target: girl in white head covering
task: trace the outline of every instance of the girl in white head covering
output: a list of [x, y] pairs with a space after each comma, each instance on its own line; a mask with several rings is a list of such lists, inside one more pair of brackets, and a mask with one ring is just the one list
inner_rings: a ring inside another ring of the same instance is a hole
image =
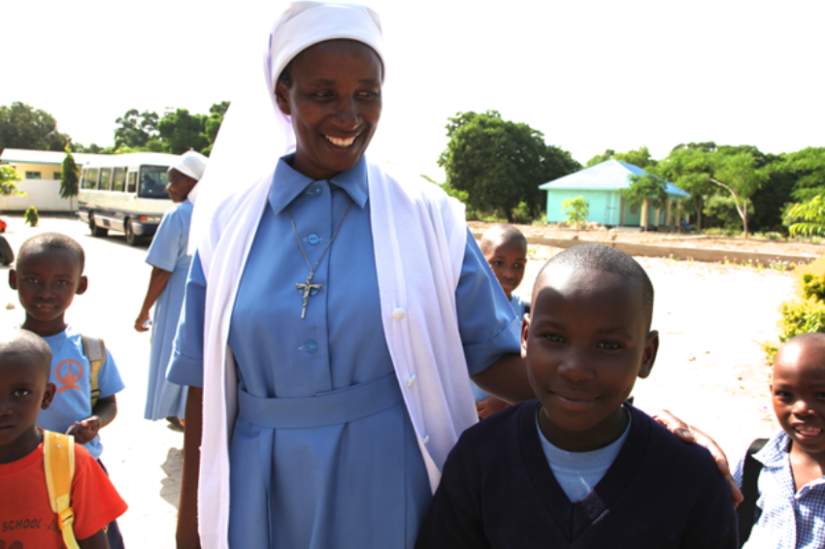
[[271, 31], [257, 84], [232, 102], [199, 188], [190, 241], [197, 244], [168, 379], [191, 388], [186, 414], [185, 460], [177, 542], [183, 547], [197, 546], [196, 513], [203, 547], [412, 548], [420, 519], [439, 480], [441, 464], [462, 431], [477, 420], [467, 374], [499, 393], [508, 377], [510, 399], [531, 395], [522, 369], [514, 377], [501, 374], [519, 364], [517, 320], [464, 223], [462, 207], [431, 184], [412, 179], [396, 180], [363, 156], [380, 118], [384, 63], [378, 17], [365, 7], [304, 2], [292, 4]]

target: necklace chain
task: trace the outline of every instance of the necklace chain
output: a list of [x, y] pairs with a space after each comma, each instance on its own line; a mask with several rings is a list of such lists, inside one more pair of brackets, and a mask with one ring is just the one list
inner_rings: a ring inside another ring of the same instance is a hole
[[333, 242], [339, 233], [344, 221], [352, 207], [352, 203], [350, 203], [341, 218], [337, 226], [334, 230], [326, 246], [321, 253], [317, 261], [313, 265], [302, 246], [301, 239], [294, 218], [288, 209], [287, 212], [296, 241], [297, 246], [309, 270], [306, 280], [302, 283], [297, 283], [296, 288], [302, 295], [302, 300], [301, 319], [305, 319], [310, 297], [313, 292], [322, 289], [323, 285], [319, 283], [313, 283], [315, 272], [331, 247]]

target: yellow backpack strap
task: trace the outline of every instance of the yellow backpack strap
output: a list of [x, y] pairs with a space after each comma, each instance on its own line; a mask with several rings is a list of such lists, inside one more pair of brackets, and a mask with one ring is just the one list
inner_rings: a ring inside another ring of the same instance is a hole
[[79, 549], [73, 532], [74, 514], [71, 504], [71, 488], [75, 470], [75, 461], [74, 440], [72, 436], [44, 430], [44, 464], [48, 493], [51, 507], [58, 519], [58, 525], [62, 535], [63, 541], [67, 549]]
[[105, 345], [102, 339], [93, 338], [85, 336], [81, 336], [83, 352], [90, 364], [91, 407], [94, 408], [100, 396], [100, 386], [99, 382], [100, 372], [106, 359]]

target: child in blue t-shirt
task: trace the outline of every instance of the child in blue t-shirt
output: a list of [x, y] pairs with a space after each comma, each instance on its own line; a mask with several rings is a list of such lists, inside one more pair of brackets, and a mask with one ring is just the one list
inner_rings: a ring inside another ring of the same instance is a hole
[[[53, 354], [50, 381], [56, 385], [56, 394], [49, 408], [41, 412], [38, 418], [38, 426], [49, 430], [71, 434], [99, 461], [102, 451], [99, 430], [110, 423], [117, 414], [116, 393], [122, 390], [124, 386], [112, 356], [107, 350], [100, 348], [96, 350], [102, 363], [97, 374], [92, 376], [92, 362], [97, 362], [96, 356], [88, 357], [88, 347], [102, 344], [97, 340], [88, 340], [85, 350], [81, 334], [66, 325], [64, 316], [75, 296], [85, 293], [88, 282], [84, 274], [84, 253], [82, 247], [70, 237], [56, 233], [44, 233], [26, 240], [19, 250], [15, 268], [9, 271], [9, 285], [18, 292], [20, 302], [27, 314], [22, 327], [42, 337], [49, 345]], [[110, 547], [123, 547], [116, 524], [112, 523], [108, 531]], [[97, 378], [99, 393], [93, 406], [92, 400], [93, 377]]]
[[[512, 293], [520, 284], [524, 275], [527, 258], [527, 239], [515, 226], [499, 224], [488, 228], [481, 237], [480, 248], [509, 301], [516, 317], [520, 320], [528, 310], [528, 305], [523, 302], [519, 296]], [[484, 419], [508, 407], [509, 403], [489, 394], [473, 383], [473, 390], [480, 419]]]

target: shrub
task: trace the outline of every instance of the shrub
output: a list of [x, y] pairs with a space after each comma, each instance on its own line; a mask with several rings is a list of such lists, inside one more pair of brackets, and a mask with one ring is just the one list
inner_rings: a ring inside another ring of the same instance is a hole
[[[781, 308], [781, 317], [779, 338], [780, 342], [784, 342], [798, 335], [814, 332], [820, 332], [825, 333], [825, 255], [809, 264], [796, 267], [798, 300], [785, 302]], [[764, 343], [763, 347], [767, 361], [771, 364], [778, 348], [770, 343]]]
[[29, 206], [24, 213], [24, 219], [26, 223], [33, 227], [37, 226], [39, 219], [39, 214], [37, 208], [34, 206]]
[[526, 202], [521, 200], [516, 207], [511, 212], [511, 217], [514, 223], [529, 224], [533, 221], [533, 217]]
[[782, 305], [781, 311], [782, 315], [780, 341], [784, 342], [798, 335], [814, 332], [825, 332], [825, 303], [814, 300], [804, 300], [796, 302], [789, 302]]
[[567, 217], [567, 222], [572, 226], [580, 227], [586, 222], [589, 211], [589, 205], [586, 199], [582, 196], [577, 196], [573, 198], [565, 199], [562, 203], [562, 207], [564, 210]]
[[787, 208], [783, 216], [783, 223], [788, 229], [790, 235], [795, 237], [800, 236], [806, 237], [817, 236], [825, 236], [825, 199], [820, 194], [807, 201], [793, 204]]

